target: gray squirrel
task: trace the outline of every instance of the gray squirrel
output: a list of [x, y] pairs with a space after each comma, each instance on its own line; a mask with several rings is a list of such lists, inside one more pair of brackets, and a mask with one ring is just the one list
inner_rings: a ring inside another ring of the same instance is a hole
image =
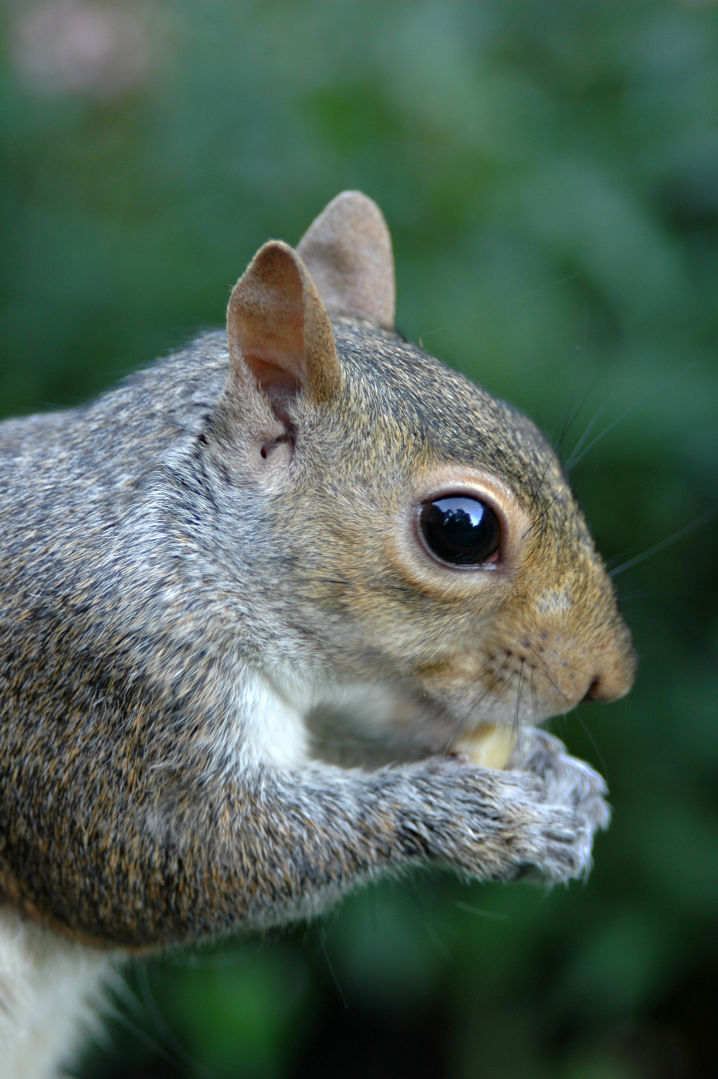
[[611, 700], [628, 692], [634, 676], [634, 652], [607, 575], [553, 450], [528, 419], [394, 333], [394, 263], [387, 226], [375, 203], [358, 192], [343, 192], [324, 209], [295, 250], [278, 240], [264, 244], [230, 294], [226, 331], [207, 333], [88, 405], [0, 424], [0, 1037], [12, 1076], [50, 1076], [72, 1039], [76, 1018], [117, 955], [189, 943], [315, 915], [363, 882], [425, 864], [448, 866], [468, 879], [565, 881], [588, 873], [594, 832], [609, 822], [603, 779], [535, 724], [584, 700]]

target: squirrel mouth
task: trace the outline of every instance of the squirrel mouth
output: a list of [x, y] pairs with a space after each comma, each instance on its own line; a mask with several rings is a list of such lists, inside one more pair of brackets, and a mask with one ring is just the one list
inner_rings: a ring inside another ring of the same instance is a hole
[[495, 769], [505, 769], [512, 755], [518, 741], [518, 728], [516, 724], [496, 723], [486, 723], [480, 725], [470, 733], [463, 735], [452, 748], [453, 752], [467, 755], [474, 765]]

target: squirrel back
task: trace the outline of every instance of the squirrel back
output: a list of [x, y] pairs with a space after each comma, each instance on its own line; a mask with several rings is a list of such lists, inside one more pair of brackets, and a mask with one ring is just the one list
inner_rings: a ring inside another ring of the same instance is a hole
[[[529, 871], [554, 881], [588, 870], [593, 832], [608, 821], [601, 779], [535, 724], [584, 700], [611, 700], [630, 688], [635, 658], [610, 583], [553, 450], [530, 421], [393, 332], [394, 269], [388, 230], [377, 207], [363, 195], [347, 192], [331, 202], [296, 249], [274, 240], [260, 250], [230, 295], [226, 332], [206, 334], [87, 406], [0, 424], [0, 820], [0, 893], [9, 911], [94, 948], [158, 947], [311, 915], [366, 879], [424, 862], [440, 862], [476, 878], [512, 879]], [[478, 767], [467, 757], [494, 730], [512, 732], [508, 770]]]

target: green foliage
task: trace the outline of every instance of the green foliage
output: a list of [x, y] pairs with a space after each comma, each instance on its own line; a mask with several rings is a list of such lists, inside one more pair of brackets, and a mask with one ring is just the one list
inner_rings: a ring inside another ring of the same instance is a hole
[[321, 1075], [510, 1076], [514, 1079], [641, 1079], [708, 1074], [718, 971], [716, 842], [715, 599], [718, 576], [712, 521], [717, 483], [718, 77], [718, 14], [714, 6], [653, 0], [586, 2], [507, 0], [340, 0], [302, 4], [279, 0], [74, 1], [63, 9], [135, 18], [136, 36], [97, 68], [30, 21], [37, 8], [62, 8], [58, 0], [6, 2], [0, 80], [4, 100], [0, 182], [3, 371], [0, 408], [6, 414], [80, 400], [222, 317], [229, 289], [256, 247], [271, 235], [296, 241], [315, 213], [343, 187], [361, 187], [378, 200], [392, 227], [397, 257], [400, 325], [409, 336], [532, 413], [576, 463], [572, 473], [604, 555], [620, 564], [678, 534], [677, 541], [618, 576], [642, 664], [632, 697], [610, 708], [591, 706], [555, 725], [574, 750], [598, 764], [609, 780], [616, 813], [611, 831], [596, 844], [596, 868], [588, 884], [546, 894], [530, 888], [469, 888], [439, 876], [382, 887], [356, 897], [318, 926], [130, 971], [109, 1046], [88, 1058], [85, 1076], [261, 1077]]

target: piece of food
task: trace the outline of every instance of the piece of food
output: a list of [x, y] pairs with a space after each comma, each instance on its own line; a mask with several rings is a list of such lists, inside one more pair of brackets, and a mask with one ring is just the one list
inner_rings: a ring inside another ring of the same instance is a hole
[[515, 725], [503, 724], [483, 724], [470, 734], [461, 739], [453, 748], [455, 752], [467, 755], [474, 764], [483, 767], [498, 769], [502, 769], [506, 767], [517, 744], [518, 731]]

